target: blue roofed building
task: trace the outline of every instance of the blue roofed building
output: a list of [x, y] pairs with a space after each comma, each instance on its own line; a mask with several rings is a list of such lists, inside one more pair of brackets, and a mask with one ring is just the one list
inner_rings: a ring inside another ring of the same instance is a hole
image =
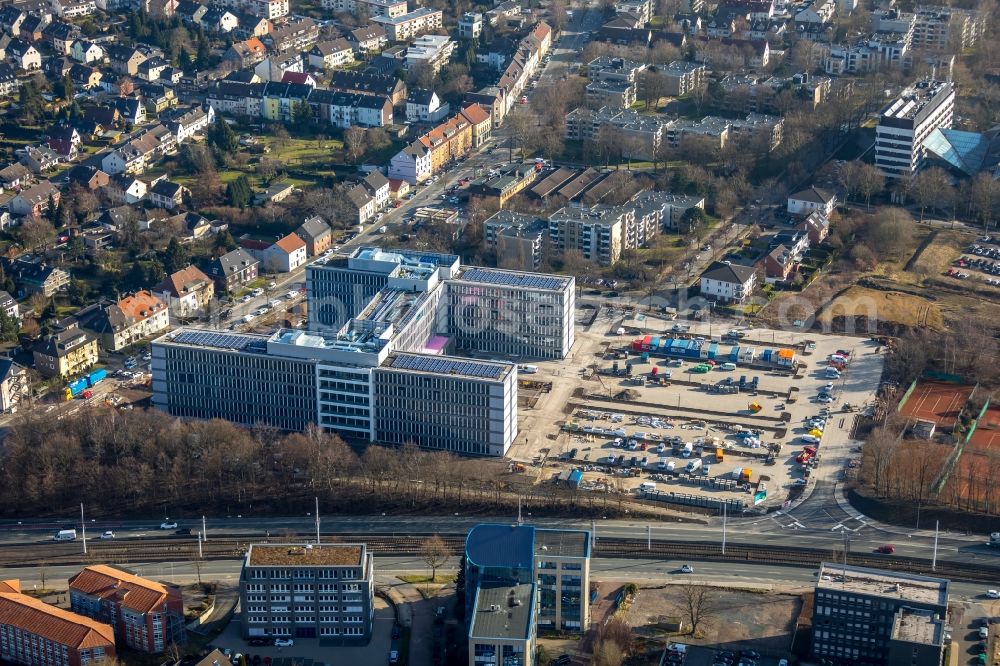
[[471, 529], [467, 537], [465, 550], [466, 582], [465, 603], [469, 629], [469, 666], [509, 664], [517, 666], [531, 666], [534, 662], [534, 640], [539, 629], [581, 632], [589, 625], [589, 567], [591, 551], [591, 532], [583, 530], [543, 529], [521, 524], [482, 524]]

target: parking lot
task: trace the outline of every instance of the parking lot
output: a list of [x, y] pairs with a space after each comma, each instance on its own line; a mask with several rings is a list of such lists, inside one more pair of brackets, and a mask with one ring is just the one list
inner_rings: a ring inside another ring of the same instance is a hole
[[[520, 409], [521, 437], [510, 453], [516, 461], [543, 466], [540, 478], [556, 480], [561, 472], [575, 468], [583, 472], [581, 488], [594, 491], [637, 493], [641, 483], [645, 489], [700, 496], [766, 506], [783, 503], [796, 486], [805, 486], [821, 455], [832, 446], [847, 446], [854, 415], [866, 409], [881, 376], [882, 358], [872, 341], [855, 337], [746, 328], [740, 329], [741, 340], [720, 341], [719, 349], [733, 346], [795, 350], [796, 372], [766, 364], [701, 367], [703, 359], [680, 360], [630, 351], [627, 360], [620, 355], [645, 335], [672, 336], [673, 321], [604, 306], [597, 312], [581, 307], [575, 347], [567, 361], [538, 363], [539, 371], [529, 379], [553, 384], [552, 390]], [[691, 323], [686, 335], [712, 341], [732, 328], [724, 323]], [[829, 356], [846, 351], [846, 367], [839, 378], [826, 374]], [[623, 372], [624, 365], [631, 364], [631, 375]]]

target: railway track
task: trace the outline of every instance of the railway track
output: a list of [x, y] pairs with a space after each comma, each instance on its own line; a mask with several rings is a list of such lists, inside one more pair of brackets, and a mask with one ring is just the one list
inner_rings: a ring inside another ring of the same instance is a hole
[[[0, 568], [106, 563], [125, 565], [142, 562], [187, 561], [199, 559], [197, 540], [181, 537], [88, 542], [88, 553], [84, 556], [80, 542], [18, 545], [0, 545]], [[747, 544], [729, 543], [724, 554], [720, 544], [697, 542], [648, 541], [644, 539], [598, 538], [593, 551], [593, 556], [608, 558], [630, 558], [753, 563], [815, 568], [823, 561], [842, 561], [842, 551], [788, 547], [776, 548]], [[847, 553], [847, 564], [942, 577], [957, 581], [991, 583], [1000, 578], [1000, 567], [940, 560], [933, 572], [929, 561], [917, 558], [874, 556], [867, 553]], [[323, 543], [364, 543], [373, 555], [419, 556], [422, 544], [430, 534], [391, 535], [323, 534]], [[241, 559], [251, 543], [284, 543], [301, 540], [311, 535], [301, 535], [264, 538], [214, 536], [202, 544], [202, 560]], [[463, 552], [464, 536], [440, 535], [446, 546], [455, 556]]]

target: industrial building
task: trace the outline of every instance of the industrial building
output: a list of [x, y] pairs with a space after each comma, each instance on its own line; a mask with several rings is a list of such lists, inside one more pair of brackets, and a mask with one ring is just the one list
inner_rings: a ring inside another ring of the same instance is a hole
[[812, 625], [812, 642], [813, 656], [817, 662], [868, 664], [875, 666], [902, 664], [919, 664], [923, 666], [940, 666], [944, 652], [949, 580], [869, 568], [823, 563], [820, 569], [816, 586]]
[[240, 577], [240, 607], [242, 611], [242, 634], [243, 638], [266, 637], [319, 638], [321, 646], [366, 645], [371, 639], [374, 620], [374, 575], [373, 558], [364, 544], [332, 543], [325, 544], [251, 544], [246, 553]]
[[[457, 256], [361, 248], [346, 258], [311, 265], [307, 271], [310, 330], [281, 329], [269, 335], [178, 329], [153, 342], [153, 406], [180, 417], [220, 418], [247, 425], [263, 424], [298, 432], [313, 423], [350, 439], [397, 444], [412, 442], [422, 447], [473, 455], [504, 456], [517, 434], [517, 359], [564, 359], [574, 343], [574, 279], [541, 274], [461, 266]], [[461, 352], [477, 358], [458, 357]]]

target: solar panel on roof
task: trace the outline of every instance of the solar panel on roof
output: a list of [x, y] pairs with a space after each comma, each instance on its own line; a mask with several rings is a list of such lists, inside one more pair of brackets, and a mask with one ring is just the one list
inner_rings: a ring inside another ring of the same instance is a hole
[[458, 374], [475, 377], [496, 379], [502, 376], [506, 368], [505, 366], [458, 359], [450, 359], [433, 356], [422, 356], [418, 355], [412, 356], [403, 355], [395, 357], [391, 367], [399, 369], [404, 369], [441, 374]]
[[186, 330], [178, 333], [172, 338], [172, 342], [224, 349], [245, 349], [255, 346], [263, 346], [264, 342], [260, 338], [246, 335], [224, 333], [209, 331]]
[[565, 283], [565, 279], [537, 274], [513, 273], [494, 271], [478, 268], [473, 268], [466, 271], [463, 276], [465, 280], [499, 285], [554, 290], [560, 289]]

